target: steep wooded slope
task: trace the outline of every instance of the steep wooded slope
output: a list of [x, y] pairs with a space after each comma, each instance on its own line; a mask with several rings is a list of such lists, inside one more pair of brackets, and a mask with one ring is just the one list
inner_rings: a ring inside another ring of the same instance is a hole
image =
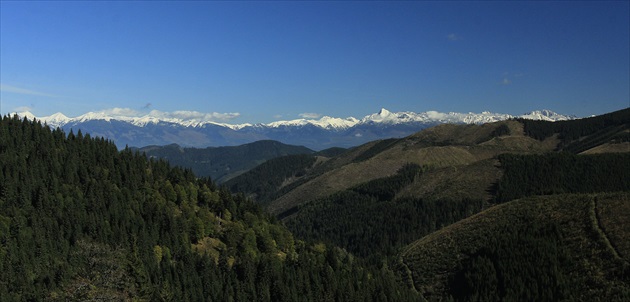
[[[589, 156], [555, 151], [563, 140], [558, 134], [537, 138], [525, 134], [524, 125], [517, 120], [483, 125], [443, 125], [426, 130], [406, 138], [377, 141], [349, 150], [343, 154], [313, 165], [299, 173], [283, 179], [279, 190], [265, 196], [280, 196], [268, 204], [268, 208], [284, 220], [289, 228], [300, 237], [323, 241], [343, 247], [354, 254], [372, 259], [394, 255], [399, 248], [438, 229], [490, 207], [497, 203], [529, 195], [585, 192], [628, 191], [630, 172], [628, 155], [623, 153]], [[608, 131], [594, 130], [579, 139], [601, 140], [597, 136]], [[564, 125], [563, 132], [572, 132], [571, 128], [591, 124], [587, 121]], [[620, 125], [613, 125], [612, 131], [617, 131]]]
[[255, 167], [270, 159], [289, 155], [300, 154], [311, 154], [315, 152], [305, 147], [288, 145], [275, 141], [267, 140], [263, 140], [252, 143], [236, 146], [200, 148], [183, 148], [177, 145], [159, 146], [151, 146], [140, 148], [139, 151], [144, 153], [148, 156], [167, 160], [171, 165], [191, 169], [198, 177], [210, 177], [218, 183], [222, 183]]
[[559, 195], [521, 199], [494, 207], [435, 232], [411, 244], [400, 255], [399, 269], [407, 282], [429, 300], [453, 299], [460, 301], [485, 300], [550, 301], [564, 300], [603, 301], [626, 301], [630, 296], [630, 268], [627, 250], [630, 237], [630, 195], [626, 193], [602, 194], [589, 195]]
[[198, 179], [191, 171], [170, 167], [164, 160], [151, 160], [128, 149], [119, 152], [113, 143], [78, 133], [74, 134], [48, 128], [39, 123], [6, 116], [0, 120], [0, 301], [274, 301], [375, 300], [384, 301], [417, 300], [418, 296], [395, 281], [393, 272], [385, 266], [366, 266], [342, 249], [320, 243], [314, 244], [298, 240], [283, 226], [242, 195], [233, 195], [207, 179]]

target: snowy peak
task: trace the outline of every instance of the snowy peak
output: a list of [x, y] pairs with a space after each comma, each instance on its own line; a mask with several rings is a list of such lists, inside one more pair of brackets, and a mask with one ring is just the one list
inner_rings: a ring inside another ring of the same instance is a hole
[[378, 113], [370, 115], [369, 116], [368, 120], [375, 122], [393, 122], [397, 120], [398, 118], [395, 114], [384, 108], [381, 108]]
[[132, 109], [114, 108], [96, 112], [91, 112], [75, 117], [69, 117], [61, 113], [56, 113], [49, 116], [35, 117], [31, 112], [23, 112], [18, 115], [32, 120], [36, 119], [54, 128], [60, 128], [66, 131], [81, 129], [85, 133], [110, 139], [119, 147], [130, 146], [167, 145], [175, 143], [181, 146], [204, 148], [211, 146], [234, 146], [261, 140], [274, 140], [293, 145], [302, 145], [315, 150], [320, 150], [330, 147], [353, 147], [373, 140], [407, 136], [432, 126], [445, 123], [458, 124], [480, 124], [515, 118], [537, 119], [550, 121], [574, 119], [548, 110], [542, 110], [516, 116], [485, 111], [478, 113], [465, 113], [429, 111], [423, 112], [392, 112], [384, 108], [360, 119], [352, 117], [342, 118], [327, 116], [315, 119], [306, 118], [262, 124], [239, 124], [219, 123], [215, 120], [229, 120], [238, 117], [239, 113], [207, 113], [192, 111], [182, 111], [164, 112], [156, 110], [141, 112]]
[[42, 120], [46, 121], [49, 125], [53, 126], [57, 126], [65, 124], [69, 122], [71, 118], [69, 118], [60, 112], [58, 112], [54, 114], [47, 117], [42, 117]]
[[38, 118], [30, 112], [26, 111], [19, 113], [13, 113], [9, 114], [10, 116], [17, 115], [22, 118], [26, 118], [29, 120], [33, 120], [35, 119], [42, 120]]
[[393, 115], [391, 114], [393, 113], [384, 108], [381, 108], [377, 114], [380, 116], [385, 117]]
[[204, 114], [206, 113], [178, 111], [170, 113], [153, 110], [147, 114], [141, 115], [135, 110], [122, 108], [114, 108], [108, 110], [93, 112], [89, 112], [76, 117], [69, 117], [59, 112], [49, 116], [37, 117], [30, 112], [12, 113], [10, 115], [16, 114], [22, 117], [26, 117], [29, 119], [37, 119], [42, 121], [53, 127], [62, 127], [66, 125], [85, 123], [91, 121], [103, 121], [107, 122], [116, 121], [125, 122], [140, 127], [144, 127], [150, 124], [168, 123], [186, 127], [202, 127], [209, 124], [216, 125], [229, 128], [233, 130], [238, 130], [245, 127], [251, 126], [251, 124], [231, 124], [215, 122], [211, 120], [217, 113]]
[[357, 124], [358, 120], [352, 117], [345, 118], [337, 118], [325, 116], [317, 120], [313, 119], [299, 119], [287, 121], [280, 121], [274, 122], [267, 124], [260, 124], [259, 126], [265, 127], [277, 128], [285, 126], [300, 126], [313, 125], [322, 128], [330, 130], [340, 130], [349, 128]]
[[371, 124], [375, 123], [390, 124], [408, 123], [409, 122], [419, 121], [417, 114], [412, 112], [402, 112], [394, 113], [384, 108], [381, 108], [378, 113], [372, 114], [364, 117], [360, 122], [366, 124], [370, 123]]
[[323, 128], [330, 129], [343, 129], [351, 127], [357, 124], [358, 122], [357, 118], [352, 117], [344, 118], [346, 119], [341, 118], [337, 118], [326, 116], [325, 116], [320, 119], [314, 124]]
[[577, 117], [573, 116], [565, 116], [557, 113], [550, 110], [545, 109], [543, 110], [539, 110], [524, 114], [520, 116], [521, 118], [528, 119], [536, 120], [555, 121], [574, 119]]
[[519, 116], [515, 116], [508, 114], [494, 113], [486, 111], [479, 113], [459, 113], [453, 112], [445, 113], [434, 111], [429, 111], [417, 113], [411, 112], [403, 112], [393, 113], [383, 108], [377, 113], [369, 115], [363, 118], [359, 123], [368, 124], [388, 124], [419, 123], [431, 124], [440, 123], [454, 123], [477, 124], [495, 122], [512, 118], [521, 118], [552, 121], [572, 119], [575, 117], [564, 116], [548, 110], [537, 111], [527, 114]]
[[[477, 124], [493, 122], [514, 118], [520, 118], [537, 120], [554, 121], [574, 119], [575, 117], [562, 115], [549, 110], [539, 110], [518, 116], [514, 116], [509, 114], [493, 113], [486, 111], [479, 113], [459, 113], [453, 112], [445, 113], [434, 111], [429, 111], [417, 113], [413, 112], [392, 112], [382, 107], [377, 113], [371, 114], [359, 119], [353, 117], [341, 118], [326, 116], [316, 119], [299, 119], [284, 121], [278, 121], [266, 124], [258, 124], [254, 127], [263, 128], [300, 127], [310, 125], [328, 130], [340, 131], [351, 128], [357, 125], [374, 125], [423, 124], [454, 123]], [[115, 108], [108, 110], [88, 113], [72, 118], [59, 112], [49, 116], [41, 117], [35, 117], [31, 112], [22, 112], [17, 115], [31, 119], [36, 118], [54, 127], [61, 127], [68, 124], [72, 125], [97, 120], [109, 122], [114, 120], [129, 123], [135, 126], [144, 127], [150, 124], [156, 124], [164, 123], [186, 127], [200, 128], [210, 125], [225, 127], [236, 131], [253, 126], [252, 124], [239, 124], [219, 123], [212, 120], [218, 113], [205, 113], [185, 111], [165, 112], [153, 110], [147, 114], [141, 115], [131, 109]]]

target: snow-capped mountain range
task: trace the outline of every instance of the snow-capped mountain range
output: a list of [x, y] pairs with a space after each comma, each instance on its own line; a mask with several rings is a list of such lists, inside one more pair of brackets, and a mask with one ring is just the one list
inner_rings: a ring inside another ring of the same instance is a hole
[[68, 132], [80, 130], [93, 136], [104, 137], [113, 141], [120, 147], [129, 146], [140, 147], [150, 145], [164, 145], [176, 143], [182, 146], [199, 147], [237, 145], [264, 139], [273, 139], [287, 144], [302, 145], [317, 150], [335, 146], [344, 147], [354, 146], [376, 139], [406, 136], [431, 126], [444, 123], [469, 124], [477, 124], [500, 121], [512, 118], [521, 118], [551, 121], [568, 120], [576, 117], [563, 115], [547, 110], [535, 111], [517, 116], [506, 114], [485, 112], [479, 113], [442, 113], [434, 111], [419, 112], [391, 112], [384, 108], [378, 112], [359, 119], [353, 117], [341, 118], [325, 116], [319, 119], [298, 119], [286, 121], [278, 121], [266, 124], [230, 124], [213, 122], [217, 114], [207, 114], [196, 112], [179, 111], [167, 113], [155, 110], [143, 116], [133, 115], [133, 110], [117, 108], [108, 111], [91, 112], [75, 117], [68, 117], [60, 112], [49, 116], [37, 117], [29, 112], [16, 113], [20, 116], [41, 121], [54, 128], [59, 127]]

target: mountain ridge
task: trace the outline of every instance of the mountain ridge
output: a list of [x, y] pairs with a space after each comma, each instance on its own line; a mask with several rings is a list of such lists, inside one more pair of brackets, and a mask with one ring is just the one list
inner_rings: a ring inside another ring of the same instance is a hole
[[[236, 195], [187, 169], [171, 168], [166, 161], [149, 159], [129, 148], [119, 151], [113, 143], [82, 132], [69, 133], [15, 116], [1, 119], [0, 234], [0, 278], [0, 301], [43, 300], [132, 300], [258, 300], [263, 292], [265, 301], [327, 300], [437, 301], [506, 300], [531, 301], [584, 300], [627, 301], [630, 296], [628, 266], [630, 221], [628, 153], [579, 156], [601, 145], [629, 145], [630, 108], [598, 117], [558, 123], [511, 120], [479, 125], [443, 124], [401, 139], [380, 140], [346, 150], [332, 149], [325, 152], [277, 158], [255, 168], [254, 186], [244, 186]], [[247, 198], [249, 194], [261, 196], [287, 192], [302, 187], [292, 202], [275, 206], [278, 221]], [[186, 149], [172, 144], [175, 153]]]
[[370, 114], [360, 119], [353, 117], [342, 118], [338, 117], [324, 116], [318, 119], [309, 119], [305, 118], [299, 119], [274, 121], [269, 123], [250, 123], [236, 124], [222, 123], [196, 118], [187, 118], [167, 117], [168, 113], [155, 110], [141, 116], [134, 116], [125, 112], [124, 108], [114, 108], [110, 114], [105, 111], [90, 112], [74, 117], [69, 117], [60, 112], [47, 116], [36, 116], [28, 111], [10, 113], [31, 119], [35, 118], [45, 122], [54, 127], [62, 127], [66, 124], [84, 122], [94, 120], [103, 120], [107, 121], [116, 120], [128, 122], [137, 126], [145, 126], [149, 124], [172, 123], [187, 127], [201, 127], [208, 124], [223, 126], [234, 130], [238, 130], [247, 127], [268, 127], [275, 128], [283, 126], [301, 126], [309, 124], [328, 129], [336, 129], [352, 127], [358, 124], [377, 123], [398, 124], [396, 123], [425, 122], [482, 123], [503, 120], [513, 118], [521, 118], [553, 121], [575, 119], [575, 116], [559, 114], [547, 109], [531, 111], [520, 115], [515, 115], [485, 111], [478, 113], [471, 112], [465, 113], [451, 112], [445, 113], [436, 111], [414, 112], [407, 111], [399, 112], [392, 112], [383, 107], [376, 113]]
[[[378, 140], [358, 146], [328, 160], [299, 178], [287, 179], [292, 182], [278, 189], [278, 194], [268, 194], [261, 201], [266, 203], [267, 210], [277, 215], [298, 209], [301, 204], [342, 191], [372, 180], [393, 175], [406, 164], [413, 163], [430, 168], [406, 189], [401, 191], [401, 196], [421, 195], [433, 198], [461, 198], [469, 196], [489, 202], [495, 190], [494, 186], [502, 174], [498, 157], [502, 153], [531, 154], [541, 154], [551, 152], [590, 153], [599, 146], [605, 146], [609, 150], [628, 151], [628, 132], [629, 108], [595, 117], [563, 122], [526, 122], [522, 120], [513, 120], [477, 125], [466, 125], [444, 124], [423, 130], [401, 139]], [[227, 185], [239, 187], [236, 178]], [[281, 159], [269, 163], [284, 164]]]
[[283, 156], [299, 154], [313, 154], [314, 151], [305, 147], [289, 145], [283, 144], [277, 141], [267, 140], [262, 140], [251, 143], [237, 146], [231, 146], [198, 148], [182, 147], [176, 144], [161, 146], [148, 146], [136, 149], [150, 158], [160, 158], [168, 161], [173, 165], [192, 169], [195, 174], [200, 177], [211, 177], [215, 182], [220, 183], [241, 174], [270, 159]]
[[[37, 117], [29, 112], [16, 113], [20, 116], [30, 119], [37, 119], [54, 128], [58, 127], [68, 132], [81, 130], [85, 133], [110, 139], [120, 148], [127, 146], [141, 147], [152, 145], [168, 145], [174, 143], [184, 147], [194, 147], [198, 148], [239, 145], [261, 140], [273, 140], [292, 145], [302, 145], [314, 150], [320, 150], [332, 147], [354, 147], [373, 140], [404, 137], [426, 128], [444, 123], [465, 124], [478, 124], [518, 118], [552, 121], [572, 120], [576, 117], [559, 114], [548, 110], [535, 111], [518, 116], [490, 112], [472, 113], [464, 113], [428, 111], [417, 113], [408, 111], [395, 113], [383, 108], [376, 113], [368, 115], [360, 119], [352, 117], [342, 118], [326, 116], [316, 119], [301, 119], [252, 124], [236, 124], [220, 123], [212, 120], [224, 117], [220, 114], [208, 114], [186, 111], [163, 112], [154, 110], [140, 117], [137, 111], [123, 108], [116, 108], [105, 111], [91, 112], [72, 118], [60, 113], [42, 117]], [[238, 114], [225, 114], [232, 117]]]

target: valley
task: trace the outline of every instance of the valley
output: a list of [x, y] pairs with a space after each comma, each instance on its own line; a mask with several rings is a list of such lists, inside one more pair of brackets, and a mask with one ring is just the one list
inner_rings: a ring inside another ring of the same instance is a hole
[[630, 1], [10, 1], [0, 0], [0, 302], [476, 302], [495, 301], [630, 302]]
[[[594, 117], [563, 122], [540, 122], [518, 119], [482, 124], [441, 124], [405, 137], [372, 141], [349, 149], [333, 148], [318, 152], [269, 140], [235, 147], [196, 149], [173, 146], [118, 149], [112, 142], [78, 131], [51, 130], [40, 122], [5, 116], [2, 120], [0, 215], [0, 284], [7, 285], [0, 292], [2, 301], [39, 300], [83, 300], [92, 297], [119, 300], [199, 300], [252, 299], [265, 301], [324, 300], [436, 301], [507, 300], [591, 300], [624, 301], [630, 297], [629, 235], [630, 215], [630, 152], [626, 151], [630, 113], [628, 109]], [[208, 174], [229, 167], [234, 173]]]

